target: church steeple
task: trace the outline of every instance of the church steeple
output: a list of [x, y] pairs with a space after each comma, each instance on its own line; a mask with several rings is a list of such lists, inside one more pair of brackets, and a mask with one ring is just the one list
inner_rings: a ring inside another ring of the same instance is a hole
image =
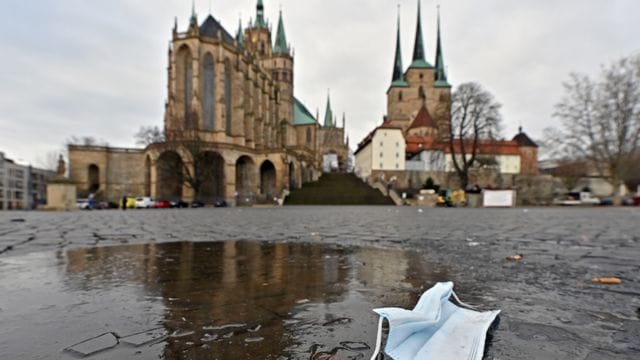
[[398, 10], [397, 31], [396, 48], [392, 80], [391, 87], [403, 87], [408, 86], [404, 76], [404, 71], [402, 61], [401, 41], [400, 32], [400, 14]]
[[433, 66], [426, 61], [425, 50], [421, 21], [421, 4], [420, 0], [418, 0], [418, 4], [416, 33], [414, 46], [413, 59], [412, 63], [410, 68], [432, 68]]
[[290, 51], [289, 47], [287, 43], [284, 27], [282, 15], [282, 11], [280, 9], [279, 18], [277, 33], [275, 43], [273, 49], [273, 54], [282, 54], [289, 55]]
[[267, 26], [266, 22], [264, 18], [264, 7], [263, 2], [262, 0], [258, 0], [256, 10], [257, 10], [256, 14], [255, 27], [262, 28], [267, 28]]
[[435, 87], [451, 87], [447, 80], [446, 69], [445, 70], [444, 59], [441, 42], [440, 19], [440, 12], [438, 7], [437, 35], [436, 61], [435, 62], [436, 66], [435, 81]]
[[192, 13], [190, 19], [190, 25], [193, 26], [197, 26], [198, 24], [197, 15], [195, 9], [195, 0], [193, 0], [192, 3]]
[[333, 123], [334, 119], [333, 120], [333, 115], [330, 103], [330, 96], [328, 93], [327, 98], [326, 108], [325, 112], [324, 127], [333, 127]]
[[242, 27], [242, 21], [240, 18], [238, 28], [236, 35], [236, 41], [237, 41], [239, 45], [244, 46], [244, 41], [245, 41], [243, 28]]

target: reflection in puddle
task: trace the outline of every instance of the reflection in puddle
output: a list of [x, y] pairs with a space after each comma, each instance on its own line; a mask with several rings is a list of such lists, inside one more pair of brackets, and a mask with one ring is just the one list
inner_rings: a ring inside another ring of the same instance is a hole
[[[385, 249], [326, 246], [321, 245], [233, 241], [216, 243], [173, 243], [110, 247], [73, 250], [66, 253], [66, 261], [56, 261], [43, 257], [22, 261], [16, 258], [11, 267], [15, 273], [39, 266], [42, 274], [12, 292], [13, 301], [19, 304], [21, 299], [48, 294], [38, 305], [51, 307], [33, 313], [23, 310], [19, 318], [0, 311], [0, 322], [17, 331], [0, 331], [0, 354], [0, 358], [15, 358], [25, 349], [42, 354], [54, 354], [67, 346], [109, 331], [118, 337], [119, 345], [99, 353], [101, 358], [120, 358], [134, 355], [138, 358], [286, 359], [364, 359], [374, 345], [377, 319], [371, 308], [386, 306], [411, 307], [423, 290], [436, 281], [447, 279], [446, 273], [435, 273], [418, 253]], [[13, 283], [2, 279], [0, 287], [10, 289]], [[5, 301], [0, 299], [0, 308], [5, 309]], [[66, 329], [64, 336], [56, 329]]]

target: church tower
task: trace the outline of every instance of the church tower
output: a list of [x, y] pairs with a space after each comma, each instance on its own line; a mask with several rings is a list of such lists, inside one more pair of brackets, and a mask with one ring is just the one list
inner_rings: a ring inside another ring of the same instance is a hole
[[423, 35], [421, 5], [419, 0], [417, 6], [417, 17], [415, 38], [412, 61], [406, 72], [402, 67], [402, 56], [400, 46], [400, 28], [398, 19], [398, 31], [392, 83], [387, 93], [388, 109], [387, 119], [391, 125], [399, 127], [406, 132], [418, 115], [420, 111], [424, 108], [433, 119], [441, 135], [446, 134], [450, 120], [450, 109], [451, 87], [447, 81], [442, 48], [440, 28], [440, 16], [438, 11], [437, 41], [435, 66], [426, 60], [427, 54]]
[[271, 67], [272, 77], [276, 83], [276, 101], [278, 109], [278, 122], [280, 123], [284, 121], [288, 124], [293, 124], [293, 93], [294, 75], [293, 66], [294, 62], [290, 46], [287, 42], [283, 20], [282, 11], [280, 11], [276, 35], [276, 39], [272, 51], [272, 60], [269, 67]]
[[258, 0], [256, 7], [256, 19], [246, 30], [245, 37], [246, 47], [249, 51], [257, 56], [260, 60], [271, 57], [272, 52], [271, 41], [271, 32], [269, 23], [266, 20], [264, 14], [264, 5], [262, 0]]

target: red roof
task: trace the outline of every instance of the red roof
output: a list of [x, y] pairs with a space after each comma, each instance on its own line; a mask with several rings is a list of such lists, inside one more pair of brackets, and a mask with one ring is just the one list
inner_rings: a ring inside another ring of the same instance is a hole
[[[516, 141], [502, 140], [478, 140], [478, 146], [477, 153], [484, 155], [520, 155], [519, 146]], [[466, 140], [464, 143], [466, 152], [470, 153], [474, 143], [470, 140]], [[456, 153], [461, 153], [461, 143], [457, 138], [454, 142], [454, 149]], [[446, 153], [451, 153], [451, 149], [448, 144], [444, 149]]]
[[411, 129], [423, 127], [436, 127], [435, 122], [429, 113], [427, 108], [423, 105], [416, 116], [416, 117], [409, 127], [409, 129]]
[[[443, 151], [448, 154], [452, 153], [448, 141], [439, 141], [431, 136], [406, 136], [406, 153], [411, 154], [416, 154], [426, 150], [430, 150]], [[483, 155], [520, 155], [519, 146], [516, 141], [500, 140], [479, 140], [478, 145], [477, 153]], [[469, 154], [472, 150], [473, 144], [470, 139], [465, 142], [465, 151]], [[457, 154], [461, 153], [461, 145], [459, 140], [454, 140], [454, 149]]]

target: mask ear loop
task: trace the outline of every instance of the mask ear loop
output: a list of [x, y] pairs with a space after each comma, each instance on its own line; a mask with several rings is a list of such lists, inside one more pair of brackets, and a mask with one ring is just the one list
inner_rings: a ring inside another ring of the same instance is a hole
[[474, 306], [461, 301], [456, 294], [455, 291], [452, 291], [452, 295], [456, 302], [460, 305], [464, 307], [472, 309], [476, 309], [477, 307], [478, 306]]
[[375, 360], [379, 353], [380, 353], [382, 340], [382, 333], [383, 317], [381, 316], [380, 315], [379, 319], [377, 335], [376, 345], [372, 356], [370, 360]]

